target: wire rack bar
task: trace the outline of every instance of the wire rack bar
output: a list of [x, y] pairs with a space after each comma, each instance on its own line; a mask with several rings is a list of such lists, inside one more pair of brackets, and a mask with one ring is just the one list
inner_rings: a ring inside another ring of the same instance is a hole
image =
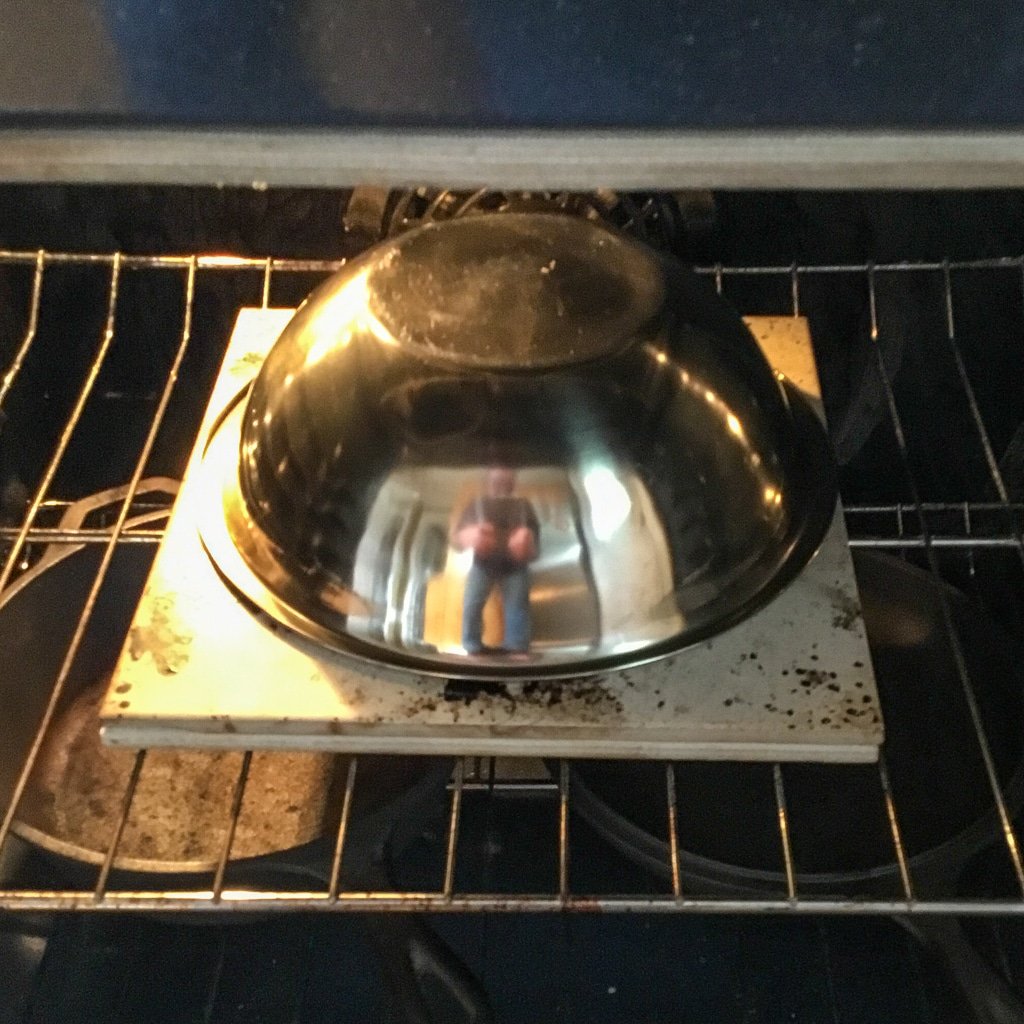
[[959, 549], [971, 552], [986, 549], [1016, 549], [1017, 541], [1011, 537], [983, 537], [939, 536], [931, 535], [926, 538], [921, 536], [889, 537], [873, 535], [864, 536], [850, 536], [849, 541], [850, 548], [865, 548], [883, 550], [905, 550], [930, 548], [939, 549]]
[[341, 893], [336, 900], [319, 891], [249, 891], [225, 889], [216, 902], [209, 890], [165, 892], [159, 891], [110, 892], [98, 901], [89, 890], [0, 890], [0, 911], [13, 912], [47, 911], [87, 911], [153, 913], [254, 913], [263, 914], [300, 911], [329, 912], [590, 912], [737, 914], [772, 913], [806, 915], [887, 915], [928, 914], [964, 916], [1024, 916], [1024, 901], [999, 899], [937, 899], [910, 904], [901, 899], [801, 898], [793, 902], [785, 898], [731, 899], [685, 897], [678, 900], [670, 895], [574, 895], [564, 900], [547, 893], [516, 895], [489, 893], [447, 896], [442, 893], [388, 892]]
[[777, 810], [777, 820], [786, 878], [787, 896], [788, 901], [792, 903], [797, 901], [797, 895], [794, 865], [789, 829], [787, 808], [782, 770], [780, 763], [774, 763], [773, 770], [774, 794]]
[[[113, 534], [112, 528], [79, 528], [69, 529], [33, 527], [25, 535], [24, 545], [58, 543], [95, 544], [107, 544]], [[159, 543], [164, 535], [164, 529], [131, 529], [123, 532], [117, 539], [117, 544], [148, 544]], [[0, 540], [16, 540], [20, 535], [20, 529], [12, 527], [2, 527], [0, 531]]]
[[570, 786], [569, 775], [569, 763], [563, 759], [559, 764], [559, 778], [558, 782], [559, 796], [558, 855], [558, 878], [559, 898], [564, 903], [569, 901], [569, 795]]
[[20, 372], [34, 340], [37, 331], [43, 280], [44, 254], [40, 249], [36, 258], [26, 329], [21, 344], [15, 354], [11, 364], [0, 381], [0, 409], [2, 409], [7, 396]]
[[328, 886], [328, 895], [333, 901], [337, 900], [343, 862], [345, 841], [347, 836], [353, 801], [358, 765], [358, 759], [354, 757], [350, 759], [346, 774], [346, 780], [341, 813], [339, 819], [339, 824], [331, 864]]
[[680, 869], [678, 829], [678, 808], [675, 773], [672, 763], [666, 763], [667, 820], [669, 844], [669, 864], [671, 875], [673, 896], [678, 900], [682, 898], [681, 874]]
[[243, 756], [233, 792], [229, 820], [227, 825], [214, 876], [212, 897], [217, 903], [222, 899], [225, 876], [238, 824], [252, 760], [252, 751], [246, 751]]
[[106, 892], [109, 879], [129, 815], [134, 797], [146, 758], [146, 749], [140, 749], [135, 756], [132, 769], [121, 803], [121, 810], [94, 889], [94, 899], [101, 900]]
[[451, 898], [454, 892], [455, 873], [458, 839], [464, 780], [464, 762], [460, 760], [456, 765], [452, 789], [451, 811], [449, 817], [443, 885], [443, 891], [446, 898]]
[[883, 751], [879, 756], [878, 765], [880, 778], [884, 799], [887, 818], [892, 836], [894, 851], [899, 868], [903, 892], [908, 905], [914, 903], [914, 892], [908, 863], [905, 851], [905, 846], [900, 829], [885, 756]]
[[[265, 275], [269, 264], [273, 272], [332, 273], [343, 267], [347, 261], [343, 259], [294, 258], [258, 256], [254, 257], [231, 254], [142, 254], [0, 249], [0, 264], [34, 264], [41, 260], [45, 265], [111, 265], [118, 255], [123, 269], [164, 269], [187, 268], [194, 259], [197, 269], [226, 271], [253, 270]], [[776, 275], [789, 278], [826, 274], [915, 273], [973, 270], [1021, 270], [1024, 266], [1024, 254], [1015, 256], [967, 260], [907, 261], [880, 263], [715, 265], [695, 267], [696, 272], [712, 276], [719, 280], [728, 276]]]
[[[1011, 502], [968, 501], [964, 502], [922, 502], [919, 508], [907, 503], [873, 504], [846, 504], [844, 510], [853, 547], [905, 547], [924, 546], [924, 537], [908, 532], [906, 518], [919, 514], [946, 528], [944, 533], [933, 525], [930, 536], [934, 547], [1020, 547], [1015, 524], [1024, 521], [1024, 504]], [[112, 534], [112, 526], [85, 526], [72, 529], [32, 525], [25, 533], [25, 543], [106, 543]], [[122, 532], [117, 539], [120, 544], [160, 542], [165, 529], [133, 527]], [[894, 520], [892, 532], [880, 533], [865, 532], [872, 517]], [[13, 526], [1, 526], [0, 540], [15, 540], [21, 536], [22, 528]], [[991, 521], [993, 513], [1005, 513], [997, 525]], [[67, 502], [43, 503], [55, 508], [65, 507]]]

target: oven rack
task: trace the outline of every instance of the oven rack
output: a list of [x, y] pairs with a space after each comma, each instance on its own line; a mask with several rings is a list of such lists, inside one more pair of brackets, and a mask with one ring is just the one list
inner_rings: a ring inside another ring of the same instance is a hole
[[[228, 882], [234, 836], [249, 771], [250, 755], [243, 757], [215, 871], [191, 889], [122, 891], [109, 882], [147, 751], [139, 751], [117, 818], [110, 821], [110, 844], [92, 887], [73, 890], [45, 889], [0, 881], [0, 910], [257, 912], [308, 911], [596, 911], [736, 913], [755, 912], [858, 914], [1024, 914], [1024, 869], [1014, 814], [1000, 784], [948, 603], [943, 597], [943, 609], [997, 818], [992, 840], [1007, 859], [1010, 888], [995, 898], [919, 898], [911, 859], [906, 855], [900, 806], [890, 786], [884, 752], [878, 763], [878, 799], [891, 833], [893, 859], [899, 868], [899, 889], [886, 898], [839, 893], [826, 897], [801, 893], [786, 797], [786, 766], [773, 765], [771, 793], [778, 825], [779, 863], [786, 883], [775, 896], [727, 899], [689, 891], [681, 881], [675, 777], [666, 764], [664, 797], [668, 884], [663, 891], [581, 892], [574, 884], [577, 850], [570, 765], [562, 761], [550, 776], [542, 766], [469, 759], [457, 762], [444, 808], [443, 859], [434, 884], [416, 891], [347, 891], [340, 887], [350, 812], [361, 779], [358, 757], [350, 761], [326, 886], [305, 891], [235, 890]], [[94, 357], [86, 366], [71, 409], [20, 521], [0, 527], [0, 592], [6, 588], [39, 550], [51, 543], [95, 544], [103, 547], [103, 557], [39, 727], [0, 824], [0, 847], [15, 841], [10, 828], [42, 744], [116, 546], [158, 543], [163, 532], [158, 528], [127, 529], [128, 517], [155, 499], [137, 495], [192, 338], [196, 284], [207, 275], [236, 275], [252, 281], [263, 306], [269, 306], [278, 279], [295, 273], [327, 275], [345, 261], [239, 257], [227, 255], [147, 255], [37, 251], [0, 251], [0, 273], [11, 267], [25, 267], [30, 277], [22, 338], [0, 380], [0, 412], [14, 390], [35, 343], [47, 272], [61, 266], [91, 267], [106, 277], [106, 304]], [[878, 318], [877, 283], [889, 275], [924, 274], [940, 283], [947, 350], [988, 476], [984, 494], [966, 494], [958, 501], [926, 501], [912, 471], [913, 462], [894, 383], [879, 345], [874, 347], [876, 368], [906, 487], [904, 501], [848, 502], [846, 512], [851, 546], [912, 552], [938, 577], [951, 557], [963, 558], [972, 576], [984, 554], [1024, 564], [1024, 505], [1010, 496], [958, 336], [954, 283], [961, 272], [1012, 275], [1024, 290], [1024, 256], [988, 260], [816, 266], [717, 266], [698, 268], [724, 290], [736, 279], [770, 279], [786, 289], [791, 314], [801, 313], [801, 290], [808, 280], [858, 279], [870, 298], [870, 336], [877, 340], [886, 327]], [[156, 401], [122, 502], [107, 521], [69, 530], [56, 525], [66, 501], [50, 492], [117, 334], [119, 290], [126, 274], [175, 271], [180, 277], [183, 301], [178, 342]], [[466, 814], [478, 800], [541, 800], [550, 804], [554, 823], [551, 855], [556, 868], [549, 886], [539, 891], [504, 877], [499, 891], [459, 886], [460, 836]]]

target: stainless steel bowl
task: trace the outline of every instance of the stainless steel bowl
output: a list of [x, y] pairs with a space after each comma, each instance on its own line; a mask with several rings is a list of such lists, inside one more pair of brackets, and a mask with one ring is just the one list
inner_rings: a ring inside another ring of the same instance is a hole
[[263, 612], [307, 637], [360, 658], [453, 677], [572, 676], [660, 658], [733, 625], [772, 598], [810, 559], [834, 514], [834, 473], [822, 424], [802, 394], [772, 371], [740, 318], [702, 281], [672, 260], [596, 223], [557, 214], [499, 214], [429, 225], [376, 246], [314, 292], [283, 331], [248, 394], [227, 410], [205, 455], [220, 485], [220, 505], [202, 529], [207, 548], [225, 576]]

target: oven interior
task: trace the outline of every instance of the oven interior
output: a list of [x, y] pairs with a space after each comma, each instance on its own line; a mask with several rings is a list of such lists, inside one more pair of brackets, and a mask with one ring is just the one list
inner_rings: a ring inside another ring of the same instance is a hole
[[[890, 887], [802, 891], [803, 828], [817, 810], [785, 787], [793, 767], [771, 766], [750, 779], [756, 793], [678, 792], [672, 771], [660, 774], [665, 870], [644, 870], [578, 815], [570, 765], [472, 759], [457, 762], [378, 886], [344, 881], [345, 804], [355, 801], [365, 776], [350, 769], [337, 795], [340, 823], [325, 883], [238, 885], [232, 845], [251, 761], [242, 758], [211, 873], [159, 888], [113, 871], [133, 794], [114, 802], [105, 857], [72, 883], [12, 832], [13, 806], [0, 826], [6, 867], [0, 886], [0, 1020], [621, 1020], [627, 1006], [641, 1019], [962, 1021], [962, 998], [931, 950], [897, 922], [959, 915], [974, 946], [1009, 988], [1024, 982], [1024, 877], [1017, 837], [1020, 798], [1013, 784], [1014, 741], [991, 735], [991, 691], [1012, 706], [1020, 696], [1013, 678], [979, 678], [948, 610], [950, 671], [965, 687], [955, 714], [968, 728], [986, 835], [943, 888], [920, 885], [909, 846], [918, 814], [936, 823], [954, 812], [955, 769], [935, 772], [932, 791], [904, 804], [882, 761], [869, 769], [876, 799], [871, 820], [850, 827], [881, 830], [897, 867]], [[811, 325], [852, 547], [900, 560], [964, 592], [1003, 635], [1021, 635], [1024, 505], [1024, 197], [995, 193], [729, 193], [615, 197], [615, 215], [698, 267], [743, 314], [806, 316]], [[295, 306], [330, 271], [395, 225], [448, 212], [465, 200], [436, 188], [389, 196], [384, 221], [363, 191], [49, 187], [0, 189], [0, 541], [0, 593], [31, 571], [55, 544], [84, 544], [94, 551], [96, 597], [103, 595], [102, 560], [127, 546], [154, 552], [168, 499], [131, 486], [151, 477], [180, 479], [236, 312], [243, 306]], [[757, 816], [775, 831], [777, 891], [731, 893], [692, 885], [679, 855], [697, 811], [755, 829]], [[431, 983], [409, 1003], [388, 955], [397, 921], [424, 913], [467, 970], [457, 986]], [[89, 642], [89, 587], [51, 614], [81, 627], [71, 644]], [[70, 528], [64, 516], [82, 498], [128, 484], [128, 492]], [[919, 744], [941, 765], [945, 737], [933, 724], [951, 718], [923, 714]], [[865, 766], [831, 766], [817, 780], [824, 790], [844, 772], [865, 772]], [[4, 768], [15, 784], [29, 773], [21, 762]], [[154, 513], [141, 528], [124, 522]]]

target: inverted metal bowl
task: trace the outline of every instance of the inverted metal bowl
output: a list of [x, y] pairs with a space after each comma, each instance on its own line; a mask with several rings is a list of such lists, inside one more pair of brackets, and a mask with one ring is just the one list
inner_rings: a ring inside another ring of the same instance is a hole
[[264, 612], [301, 634], [345, 653], [422, 672], [477, 678], [573, 676], [658, 659], [730, 627], [768, 601], [807, 564], [829, 525], [835, 504], [834, 474], [822, 423], [804, 396], [772, 371], [740, 318], [702, 281], [672, 260], [595, 223], [556, 214], [499, 214], [426, 226], [375, 247], [313, 292], [281, 334], [248, 394], [226, 412], [206, 452], [222, 503], [203, 528], [204, 542], [225, 577]]

